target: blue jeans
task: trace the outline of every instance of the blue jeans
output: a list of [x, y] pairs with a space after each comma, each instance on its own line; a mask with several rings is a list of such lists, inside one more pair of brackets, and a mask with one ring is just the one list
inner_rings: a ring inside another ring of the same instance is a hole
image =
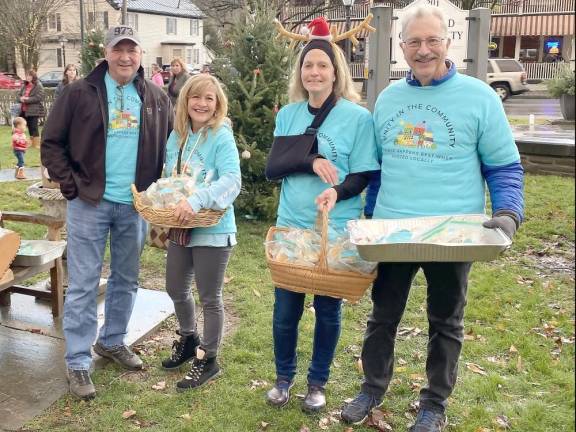
[[97, 294], [107, 240], [110, 234], [110, 252], [111, 256], [110, 271], [106, 290], [104, 323], [99, 333], [98, 342], [107, 347], [123, 344], [138, 289], [139, 260], [145, 241], [147, 225], [131, 205], [115, 203], [103, 200], [95, 207], [77, 198], [68, 202], [67, 213], [67, 261], [69, 282], [65, 300], [63, 324], [66, 347], [66, 362], [68, 367], [75, 370], [80, 369], [89, 370], [92, 361], [91, 346], [96, 338], [97, 326]]
[[[273, 319], [273, 332], [275, 360], [277, 379], [281, 380], [292, 381], [296, 373], [297, 359], [296, 351], [298, 335], [298, 327], [304, 308], [305, 294], [293, 292], [280, 288], [275, 288], [275, 301]], [[340, 334], [341, 324], [341, 300], [331, 297], [315, 295], [313, 304], [315, 309], [315, 325], [312, 360], [308, 372], [308, 384], [312, 385], [323, 386], [328, 382], [330, 368]]]
[[19, 168], [24, 166], [24, 156], [25, 152], [21, 150], [14, 150], [14, 155], [16, 156], [17, 160], [17, 167], [19, 167]]

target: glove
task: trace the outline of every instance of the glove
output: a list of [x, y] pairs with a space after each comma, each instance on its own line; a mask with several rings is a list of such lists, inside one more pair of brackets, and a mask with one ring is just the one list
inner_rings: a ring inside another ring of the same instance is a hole
[[508, 215], [504, 214], [500, 215], [496, 214], [489, 220], [484, 222], [483, 225], [484, 227], [492, 229], [499, 228], [506, 234], [509, 239], [512, 239], [517, 229], [517, 225], [516, 220], [512, 217]]

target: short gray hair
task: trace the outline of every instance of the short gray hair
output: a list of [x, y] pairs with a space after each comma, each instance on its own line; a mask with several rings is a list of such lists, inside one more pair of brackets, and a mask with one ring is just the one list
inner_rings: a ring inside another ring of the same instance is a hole
[[448, 32], [447, 23], [446, 17], [441, 9], [435, 6], [431, 5], [423, 5], [414, 8], [405, 14], [401, 21], [402, 35], [402, 39], [405, 40], [405, 32], [408, 26], [413, 20], [425, 17], [429, 17], [431, 16], [436, 18], [440, 21], [442, 28], [443, 34], [442, 36], [446, 37]]

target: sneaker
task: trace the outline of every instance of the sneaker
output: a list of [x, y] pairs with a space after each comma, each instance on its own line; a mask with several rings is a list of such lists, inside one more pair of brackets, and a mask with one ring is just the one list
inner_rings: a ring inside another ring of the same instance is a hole
[[326, 405], [326, 401], [325, 390], [322, 386], [310, 385], [308, 387], [308, 391], [303, 401], [302, 405], [302, 409], [307, 412], [312, 413], [317, 412], [323, 409]]
[[268, 391], [266, 396], [267, 402], [274, 406], [278, 407], [282, 407], [287, 404], [290, 398], [290, 390], [295, 383], [284, 380], [277, 380], [275, 385], [272, 389]]
[[376, 396], [361, 392], [360, 392], [356, 398], [344, 406], [342, 410], [341, 417], [345, 422], [358, 425], [364, 422], [372, 410], [372, 409], [382, 405], [382, 399], [376, 397]]
[[215, 357], [211, 358], [205, 358], [206, 352], [202, 349], [199, 346], [196, 351], [196, 356], [191, 363], [191, 368], [187, 375], [180, 381], [176, 383], [177, 391], [183, 391], [194, 388], [197, 388], [215, 379], [222, 372], [217, 362]]
[[94, 346], [94, 352], [101, 356], [112, 360], [128, 370], [141, 370], [143, 367], [143, 362], [127, 345], [120, 345], [109, 347], [105, 347], [98, 341]]
[[171, 357], [161, 361], [163, 369], [176, 369], [195, 356], [196, 349], [200, 344], [200, 340], [197, 334], [187, 336], [180, 336], [180, 340], [173, 341]]
[[86, 400], [91, 399], [95, 397], [96, 393], [95, 387], [91, 379], [89, 370], [79, 370], [67, 369], [67, 377], [69, 384], [70, 393], [71, 393], [78, 398]]
[[442, 412], [430, 410], [428, 409], [420, 408], [414, 425], [411, 426], [408, 431], [411, 432], [438, 432], [443, 431], [447, 424], [447, 419], [446, 415]]

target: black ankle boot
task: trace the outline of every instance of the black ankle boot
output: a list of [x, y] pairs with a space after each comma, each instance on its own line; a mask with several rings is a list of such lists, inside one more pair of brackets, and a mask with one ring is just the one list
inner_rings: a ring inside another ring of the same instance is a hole
[[[187, 361], [194, 357], [197, 348], [200, 344], [200, 337], [196, 334], [188, 336], [180, 336], [180, 340], [175, 340], [173, 343], [171, 357], [162, 361], [162, 367], [165, 369], [174, 369], [179, 367]], [[181, 334], [178, 331], [177, 334]]]
[[206, 352], [198, 346], [195, 358], [192, 361], [190, 370], [186, 376], [181, 381], [177, 382], [176, 387], [177, 391], [185, 391], [189, 389], [197, 388], [213, 380], [221, 374], [221, 370], [217, 362], [216, 357], [206, 358]]

